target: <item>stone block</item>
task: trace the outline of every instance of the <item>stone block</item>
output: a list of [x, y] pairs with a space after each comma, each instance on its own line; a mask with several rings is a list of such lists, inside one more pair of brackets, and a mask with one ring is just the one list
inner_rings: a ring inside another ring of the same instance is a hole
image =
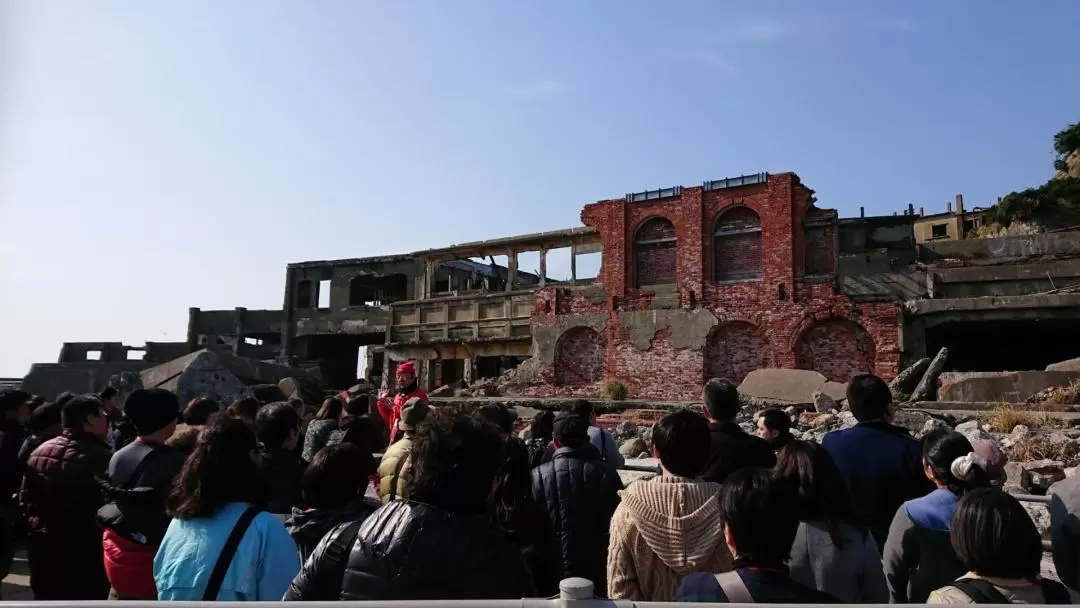
[[845, 398], [844, 390], [847, 388], [842, 384], [828, 381], [824, 375], [816, 371], [797, 369], [764, 368], [750, 372], [739, 386], [739, 393], [753, 398], [799, 404], [811, 404], [815, 393], [819, 392], [836, 400]]
[[947, 372], [940, 375], [939, 399], [945, 401], [1021, 403], [1033, 395], [1050, 388], [1066, 386], [1075, 381], [1080, 380], [1080, 372], [1050, 371], [1004, 371], [1000, 372]]

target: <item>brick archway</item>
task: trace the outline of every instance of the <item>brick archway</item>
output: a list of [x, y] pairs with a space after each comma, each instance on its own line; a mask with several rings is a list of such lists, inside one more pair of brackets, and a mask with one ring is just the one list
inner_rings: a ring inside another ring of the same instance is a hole
[[859, 374], [874, 373], [876, 350], [871, 336], [863, 326], [856, 322], [845, 319], [828, 319], [812, 323], [801, 335], [795, 344], [796, 368], [819, 371], [831, 381], [844, 382]]
[[735, 321], [721, 324], [710, 333], [705, 348], [705, 369], [706, 379], [715, 377], [724, 378], [738, 384], [752, 371], [768, 366], [769, 358], [769, 346], [766, 338], [759, 328], [749, 322]]
[[593, 384], [603, 379], [604, 367], [604, 344], [601, 335], [593, 329], [586, 327], [576, 327], [568, 330], [561, 336], [556, 347], [555, 360], [555, 384], [566, 386], [580, 386]]

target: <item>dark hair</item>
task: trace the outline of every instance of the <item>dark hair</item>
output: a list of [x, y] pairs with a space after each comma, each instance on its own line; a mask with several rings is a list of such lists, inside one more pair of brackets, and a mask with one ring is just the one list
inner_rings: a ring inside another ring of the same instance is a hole
[[45, 404], [46, 401], [45, 398], [40, 395], [34, 395], [29, 398], [28, 404], [31, 412], [35, 411], [37, 408]]
[[383, 449], [383, 440], [381, 436], [381, 428], [376, 420], [368, 415], [348, 417], [339, 428], [341, 434], [339, 443], [346, 443], [356, 446], [366, 457], [360, 458], [355, 466], [360, 474], [367, 476], [376, 473], [378, 466], [372, 454], [377, 451]]
[[64, 391], [58, 395], [54, 401], [60, 408], [69, 401], [77, 396], [75, 393], [68, 391]]
[[560, 413], [556, 418], [553, 433], [553, 438], [560, 447], [565, 447], [576, 449], [590, 443], [588, 432], [589, 425], [588, 419], [578, 414], [569, 411]]
[[846, 390], [846, 395], [849, 407], [856, 420], [861, 422], [884, 419], [886, 415], [888, 408], [892, 403], [892, 394], [887, 384], [879, 377], [870, 374], [856, 375], [850, 381]]
[[780, 452], [775, 470], [777, 477], [792, 484], [798, 495], [798, 518], [803, 521], [824, 521], [833, 543], [842, 549], [846, 543], [839, 526], [844, 523], [854, 526], [865, 535], [866, 529], [856, 517], [843, 477], [829, 453], [817, 443], [801, 441], [792, 441]]
[[952, 547], [960, 561], [971, 571], [980, 576], [1013, 579], [1037, 580], [1041, 570], [1042, 544], [1040, 535], [1031, 517], [1016, 498], [998, 489], [980, 488], [965, 494], [958, 503], [953, 514], [950, 537]]
[[481, 420], [442, 408], [437, 408], [419, 425], [413, 440], [411, 456], [413, 474], [409, 486], [410, 499], [431, 504], [452, 512], [484, 512], [502, 452], [502, 436], [495, 427]]
[[489, 499], [492, 514], [499, 525], [507, 531], [527, 534], [531, 525], [540, 509], [532, 494], [532, 480], [527, 449], [522, 441], [515, 437], [506, 437], [503, 443], [503, 450]]
[[990, 486], [990, 479], [986, 472], [977, 465], [972, 465], [966, 479], [962, 479], [953, 473], [952, 465], [958, 459], [974, 452], [973, 448], [967, 437], [957, 432], [938, 428], [922, 438], [922, 457], [924, 462], [928, 464], [941, 483], [957, 496], [961, 496], [967, 491]]
[[289, 402], [274, 402], [266, 405], [259, 409], [255, 419], [255, 431], [259, 441], [269, 448], [280, 448], [288, 438], [291, 431], [299, 431], [301, 424], [301, 418]]
[[17, 408], [24, 404], [28, 403], [30, 399], [30, 394], [23, 391], [9, 389], [0, 391], [0, 412], [6, 412]]
[[514, 420], [509, 411], [503, 406], [491, 404], [482, 406], [476, 410], [473, 415], [479, 419], [492, 425], [498, 429], [504, 434], [508, 435], [512, 433]]
[[110, 399], [119, 395], [119, 391], [115, 387], [111, 386], [107, 386], [97, 395], [103, 403], [104, 402]]
[[302, 476], [302, 494], [303, 504], [309, 508], [326, 509], [343, 507], [358, 499], [363, 495], [368, 479], [366, 471], [368, 466], [367, 462], [372, 460], [372, 454], [364, 452], [363, 448], [351, 443], [340, 443], [323, 447], [314, 457]]
[[747, 467], [738, 470], [727, 477], [719, 492], [721, 522], [729, 532], [735, 549], [735, 558], [748, 560], [755, 565], [783, 565], [788, 558], [798, 529], [799, 519], [795, 505], [797, 500], [792, 484], [777, 480], [769, 470], [755, 467]]
[[332, 396], [325, 399], [315, 416], [315, 420], [335, 420], [341, 417], [342, 408], [342, 402], [337, 396]]
[[530, 439], [549, 441], [553, 438], [553, 426], [555, 418], [555, 413], [549, 410], [542, 410], [536, 414], [531, 423], [530, 428]]
[[251, 455], [257, 448], [257, 440], [250, 426], [243, 420], [216, 415], [200, 432], [193, 452], [188, 458], [174, 482], [166, 503], [168, 514], [182, 520], [213, 516], [220, 507], [232, 502], [246, 502], [261, 506], [267, 497], [267, 488]]
[[370, 394], [365, 392], [351, 398], [346, 402], [342, 404], [342, 408], [339, 419], [343, 426], [347, 426], [350, 420], [357, 417], [370, 415], [371, 411], [370, 402]]
[[260, 406], [259, 401], [253, 397], [245, 397], [235, 400], [227, 409], [228, 416], [235, 418], [239, 418], [249, 422], [253, 422], [259, 410]]
[[74, 397], [63, 404], [61, 411], [61, 420], [63, 428], [82, 432], [90, 416], [104, 416], [103, 410], [104, 406], [100, 398], [92, 393]]
[[652, 437], [655, 449], [664, 468], [671, 473], [681, 477], [692, 478], [700, 475], [706, 466], [710, 448], [710, 433], [708, 424], [704, 417], [693, 411], [685, 409], [668, 413], [654, 425]]
[[591, 420], [594, 410], [592, 403], [584, 399], [577, 399], [572, 404], [569, 410], [585, 419], [587, 422]]
[[738, 391], [735, 385], [727, 379], [713, 378], [706, 382], [703, 388], [703, 400], [706, 409], [713, 420], [726, 421], [733, 419], [741, 409], [741, 405]]
[[777, 431], [783, 435], [790, 431], [792, 421], [789, 415], [782, 410], [775, 408], [770, 408], [761, 412], [761, 418], [764, 422], [765, 427], [770, 430]]
[[27, 424], [30, 432], [36, 435], [42, 434], [50, 427], [61, 424], [61, 417], [62, 405], [56, 402], [51, 402], [41, 406], [32, 413]]
[[220, 407], [217, 402], [205, 397], [198, 397], [191, 400], [182, 413], [182, 419], [185, 424], [196, 426], [205, 425], [210, 416], [220, 411]]

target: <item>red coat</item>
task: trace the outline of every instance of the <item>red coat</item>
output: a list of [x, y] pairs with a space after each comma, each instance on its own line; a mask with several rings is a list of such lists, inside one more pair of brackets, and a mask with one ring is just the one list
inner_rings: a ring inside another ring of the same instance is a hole
[[157, 600], [156, 584], [153, 575], [153, 564], [157, 549], [156, 547], [141, 545], [120, 537], [111, 530], [105, 530], [102, 539], [105, 569], [110, 584], [121, 597], [148, 600]]
[[398, 393], [394, 398], [392, 402], [384, 398], [378, 400], [377, 405], [379, 413], [390, 429], [390, 442], [393, 443], [395, 436], [398, 431], [398, 422], [401, 416], [401, 411], [405, 403], [410, 399], [414, 398], [419, 398], [426, 402], [428, 397], [425, 391], [418, 387], [408, 394]]

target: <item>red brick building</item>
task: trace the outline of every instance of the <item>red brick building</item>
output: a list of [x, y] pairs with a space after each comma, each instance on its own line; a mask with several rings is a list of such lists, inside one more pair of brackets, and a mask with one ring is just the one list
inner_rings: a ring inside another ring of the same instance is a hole
[[836, 211], [816, 208], [812, 191], [793, 173], [755, 175], [634, 194], [586, 205], [581, 214], [582, 223], [600, 233], [603, 255], [597, 285], [588, 287], [555, 285], [537, 289], [531, 326], [542, 385], [531, 391], [540, 394], [591, 394], [602, 379], [617, 378], [629, 388], [631, 397], [676, 400], [696, 399], [704, 379], [723, 376], [738, 382], [753, 369], [768, 367], [815, 369], [833, 380], [844, 381], [861, 372], [891, 377], [898, 372], [901, 316], [898, 302], [855, 302], [838, 290], [836, 277], [838, 221]]

